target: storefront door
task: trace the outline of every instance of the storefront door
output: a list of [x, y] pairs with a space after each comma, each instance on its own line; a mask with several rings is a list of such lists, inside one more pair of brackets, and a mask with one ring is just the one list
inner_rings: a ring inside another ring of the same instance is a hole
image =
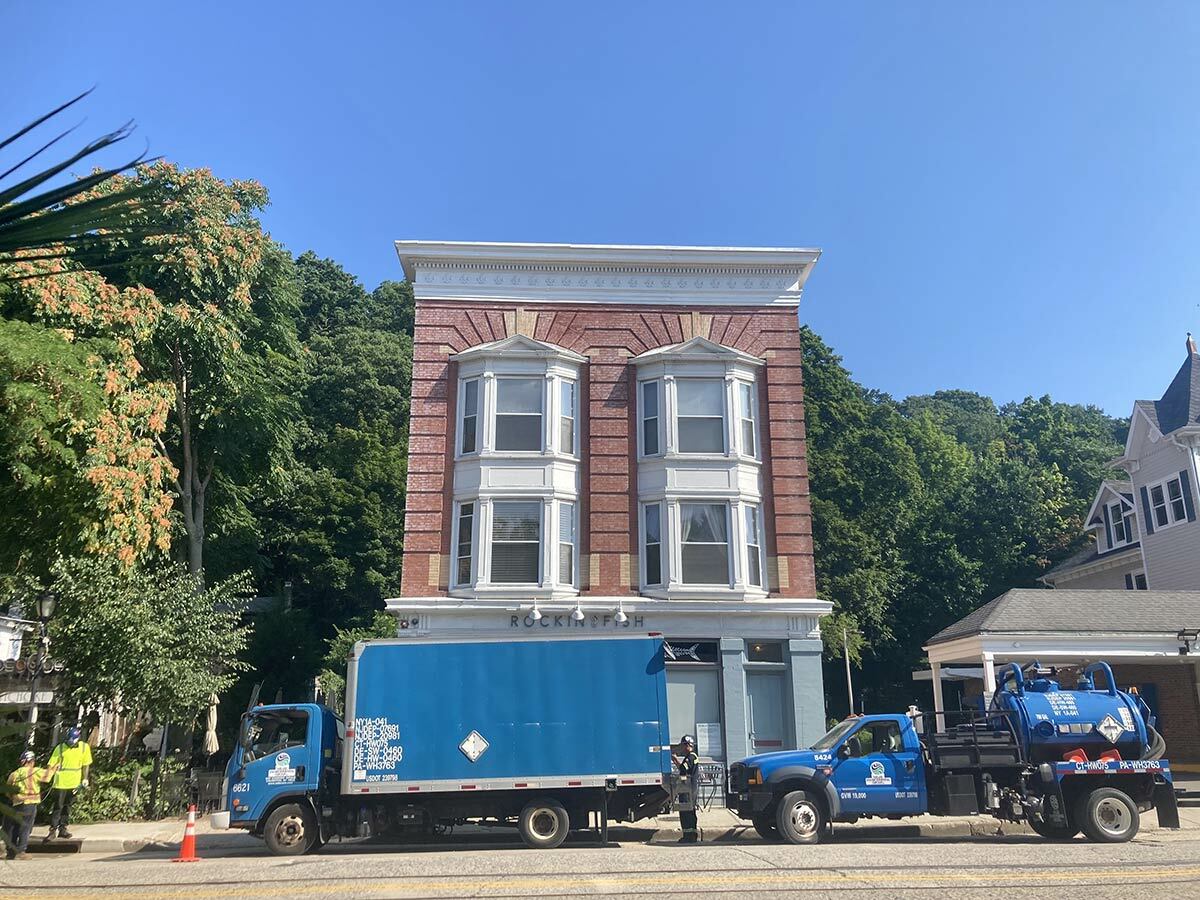
[[698, 738], [697, 752], [703, 759], [724, 760], [724, 752], [721, 741], [719, 686], [719, 672], [716, 668], [675, 666], [667, 666], [667, 679], [668, 716], [671, 742], [676, 745], [686, 733]]
[[784, 688], [783, 672], [749, 672], [747, 676], [747, 692], [749, 740], [752, 753], [770, 752], [783, 749], [785, 739]]

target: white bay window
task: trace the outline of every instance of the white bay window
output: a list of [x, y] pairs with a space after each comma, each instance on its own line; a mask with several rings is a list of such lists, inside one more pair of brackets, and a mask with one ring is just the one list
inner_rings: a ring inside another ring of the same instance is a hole
[[542, 422], [544, 381], [540, 378], [501, 377], [496, 380], [495, 449], [499, 451], [541, 451], [543, 446]]
[[534, 501], [497, 501], [492, 504], [492, 520], [490, 554], [490, 581], [499, 584], [540, 584], [540, 559], [542, 503]]
[[725, 387], [722, 379], [681, 378], [676, 381], [678, 436], [678, 453], [711, 453], [716, 454], [725, 452]]
[[728, 508], [726, 504], [680, 503], [681, 536], [681, 580], [684, 584], [729, 585], [729, 557]]

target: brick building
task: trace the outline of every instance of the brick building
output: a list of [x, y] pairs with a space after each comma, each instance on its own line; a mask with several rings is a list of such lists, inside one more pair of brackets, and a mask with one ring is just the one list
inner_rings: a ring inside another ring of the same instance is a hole
[[819, 621], [830, 605], [815, 598], [797, 303], [819, 251], [800, 249], [610, 246], [400, 241], [396, 249], [417, 298], [405, 550], [401, 596], [387, 601], [403, 635], [565, 635], [633, 630], [661, 632], [668, 641], [668, 700], [672, 739], [695, 732], [702, 757], [720, 761], [813, 739], [825, 730]]

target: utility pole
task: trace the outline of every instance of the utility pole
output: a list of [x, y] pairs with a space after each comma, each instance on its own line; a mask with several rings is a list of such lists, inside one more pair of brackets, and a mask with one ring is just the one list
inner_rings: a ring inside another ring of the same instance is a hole
[[844, 625], [843, 629], [844, 649], [844, 658], [846, 674], [849, 709], [849, 715], [854, 716], [854, 699], [850, 659], [848, 647], [848, 630]]

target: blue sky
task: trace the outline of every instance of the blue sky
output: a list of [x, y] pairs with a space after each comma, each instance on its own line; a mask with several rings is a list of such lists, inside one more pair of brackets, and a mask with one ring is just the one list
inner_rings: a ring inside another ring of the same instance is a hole
[[861, 382], [900, 396], [946, 388], [972, 389], [1005, 401], [1042, 393], [1128, 415], [1133, 399], [1158, 397], [1183, 359], [1184, 331], [1200, 331], [1200, 6], [1193, 3], [565, 3], [241, 3], [118, 5], [98, 14], [96, 3], [8, 4], [0, 13], [6, 32], [22, 36], [0, 56], [0, 122], [7, 131], [92, 84], [85, 129], [91, 136], [132, 117], [152, 152], [229, 177], [257, 177], [273, 194], [265, 224], [290, 248], [336, 258], [368, 286], [402, 276], [390, 243], [395, 238], [690, 244], [819, 246], [825, 251], [806, 290], [800, 316], [832, 343]]

